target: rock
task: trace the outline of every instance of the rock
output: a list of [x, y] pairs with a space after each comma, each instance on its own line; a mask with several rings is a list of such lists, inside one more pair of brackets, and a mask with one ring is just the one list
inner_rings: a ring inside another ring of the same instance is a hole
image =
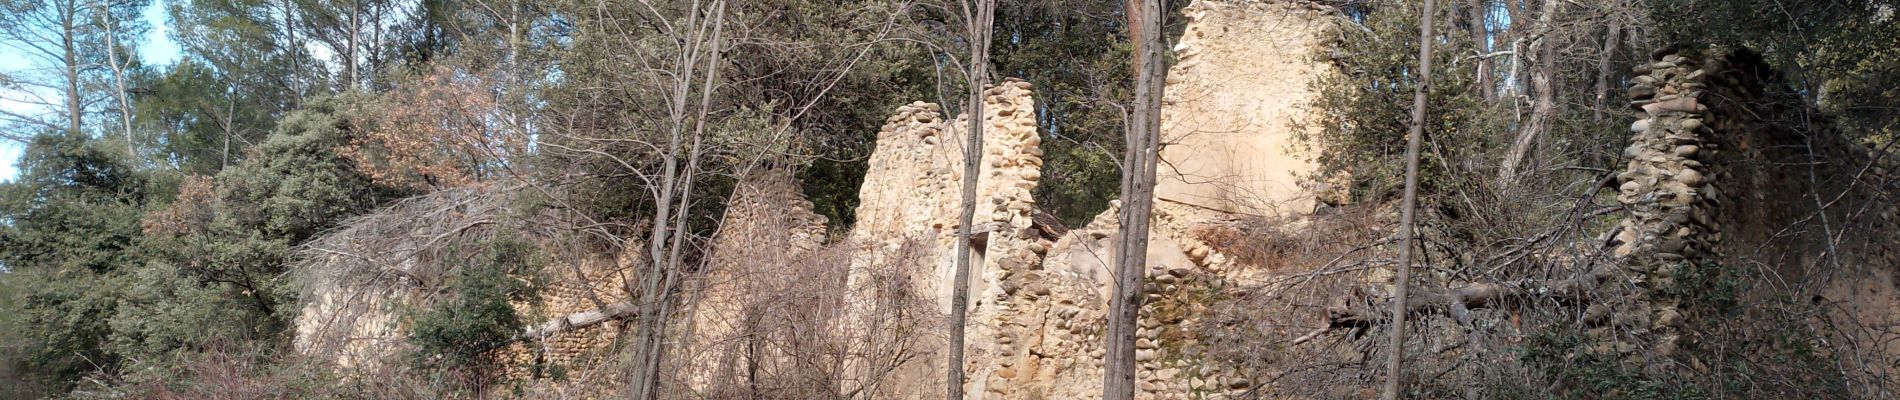
[[1685, 131], [1693, 131], [1703, 126], [1703, 121], [1698, 118], [1686, 118], [1679, 121], [1680, 128]]
[[1603, 304], [1592, 304], [1586, 308], [1583, 314], [1583, 321], [1587, 324], [1594, 325], [1602, 323], [1610, 313], [1609, 307]]
[[1150, 362], [1157, 359], [1159, 355], [1157, 350], [1149, 349], [1144, 349], [1142, 350], [1137, 350], [1135, 358], [1137, 362]]
[[1640, 182], [1634, 181], [1628, 181], [1619, 186], [1619, 190], [1621, 193], [1628, 194], [1633, 194], [1638, 193], [1643, 190], [1644, 186]]
[[[1697, 171], [1693, 169], [1685, 169], [1678, 173], [1675, 178], [1678, 181], [1690, 187], [1698, 187], [1705, 183], [1705, 178]], [[1684, 146], [1687, 147], [1694, 147], [1692, 146]]]
[[1656, 93], [1656, 89], [1654, 86], [1646, 85], [1637, 85], [1631, 87], [1628, 92], [1629, 97], [1633, 100], [1647, 100], [1653, 98]]
[[1683, 321], [1683, 315], [1674, 307], [1666, 307], [1658, 311], [1654, 326], [1657, 328], [1678, 326]]
[[1188, 267], [1175, 267], [1168, 270], [1169, 274], [1179, 277], [1185, 277], [1192, 272], [1192, 269]]

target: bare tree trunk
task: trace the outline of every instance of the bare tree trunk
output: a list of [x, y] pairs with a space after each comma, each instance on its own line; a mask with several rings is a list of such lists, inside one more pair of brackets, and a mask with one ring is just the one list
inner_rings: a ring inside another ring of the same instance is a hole
[[231, 140], [234, 133], [232, 128], [235, 113], [236, 93], [235, 86], [231, 86], [227, 91], [227, 112], [223, 117], [221, 128], [223, 145], [222, 146], [220, 167], [218, 173], [223, 171], [230, 166]]
[[971, 238], [977, 198], [977, 186], [983, 149], [983, 135], [985, 124], [983, 111], [985, 86], [988, 80], [987, 71], [995, 4], [995, 0], [962, 1], [971, 55], [967, 68], [968, 96], [968, 129], [966, 141], [959, 222], [957, 229], [956, 261], [950, 315], [950, 340], [947, 366], [946, 399], [957, 400], [964, 398], [965, 364], [965, 348], [971, 263]]
[[346, 41], [345, 60], [346, 81], [344, 87], [346, 89], [356, 87], [358, 80], [357, 58], [358, 54], [358, 36], [361, 29], [361, 15], [362, 11], [361, 0], [357, 0], [352, 2], [349, 18], [349, 30]]
[[[711, 96], [715, 86], [724, 16], [724, 1], [714, 1], [707, 19], [700, 19], [703, 11], [696, 2], [690, 12], [686, 26], [694, 28], [681, 44], [669, 111], [671, 117], [669, 143], [663, 156], [660, 187], [656, 194], [657, 211], [649, 237], [649, 267], [643, 275], [639, 301], [638, 326], [633, 353], [635, 362], [630, 391], [632, 399], [643, 400], [658, 398], [665, 320], [670, 310], [670, 293], [682, 259], [683, 236], [688, 233], [687, 216], [690, 210], [690, 197]], [[689, 116], [687, 99], [694, 91], [693, 82], [702, 56], [710, 56], [704, 81], [700, 88], [701, 101], [693, 122], [693, 141], [685, 170], [679, 169], [679, 153]], [[701, 24], [711, 24], [711, 40], [706, 40]]]
[[1528, 36], [1525, 31], [1528, 23], [1525, 19], [1530, 17], [1522, 3], [1526, 0], [1505, 0], [1506, 4], [1507, 17], [1509, 22], [1502, 29], [1508, 32], [1508, 41], [1511, 45], [1512, 51], [1509, 74], [1505, 76], [1507, 80], [1505, 84], [1514, 99], [1523, 91], [1521, 75], [1521, 68], [1523, 48]]
[[291, 0], [283, 0], [279, 3], [283, 13], [283, 30], [287, 45], [283, 46], [284, 56], [289, 64], [293, 79], [288, 86], [292, 93], [292, 108], [298, 107], [305, 92], [305, 88], [309, 81], [305, 76], [300, 62], [301, 44], [298, 40], [296, 34], [295, 7]]
[[1162, 34], [1163, 2], [1151, 0], [1127, 0], [1128, 25], [1137, 67], [1136, 74], [1135, 98], [1128, 127], [1123, 172], [1120, 217], [1122, 227], [1116, 253], [1116, 272], [1108, 319], [1103, 398], [1110, 400], [1131, 400], [1135, 396], [1137, 363], [1135, 358], [1137, 322], [1143, 298], [1141, 280], [1145, 272], [1158, 160], [1161, 100], [1165, 89], [1166, 61]]
[[104, 38], [106, 42], [106, 52], [109, 69], [112, 73], [114, 86], [114, 96], [119, 107], [122, 130], [125, 137], [129, 162], [137, 162], [137, 148], [134, 140], [132, 126], [132, 111], [130, 107], [125, 84], [124, 71], [125, 65], [119, 62], [118, 51], [116, 40], [117, 26], [112, 16], [106, 0], [100, 0], [96, 6], [104, 31]]
[[60, 12], [61, 33], [63, 53], [63, 69], [66, 79], [66, 102], [68, 117], [68, 129], [70, 134], [78, 134], [82, 131], [83, 107], [83, 101], [79, 74], [82, 67], [77, 51], [77, 37], [79, 33], [77, 23], [79, 9], [73, 0], [64, 4]]
[[1530, 116], [1509, 150], [1501, 166], [1498, 179], [1501, 185], [1507, 187], [1515, 183], [1520, 173], [1519, 170], [1536, 139], [1549, 129], [1549, 120], [1554, 112], [1554, 86], [1551, 81], [1555, 65], [1554, 49], [1550, 35], [1553, 16], [1556, 12], [1557, 0], [1544, 0], [1538, 21], [1533, 46], [1536, 50], [1539, 58], [1532, 80], [1537, 99]]
[[[1488, 38], [1487, 17], [1489, 10], [1485, 5], [1483, 0], [1470, 0], [1469, 6], [1467, 10], [1470, 23], [1470, 35], [1478, 55], [1487, 55], [1491, 50]], [[1494, 64], [1489, 57], [1481, 57], [1476, 60], [1475, 68], [1477, 76], [1476, 81], [1484, 102], [1490, 104], [1496, 101], [1497, 93], [1492, 78]]]
[[1609, 0], [1608, 5], [1609, 10], [1607, 28], [1603, 45], [1598, 61], [1598, 71], [1592, 108], [1592, 117], [1594, 122], [1602, 122], [1604, 115], [1604, 105], [1608, 98], [1611, 88], [1609, 81], [1612, 69], [1611, 59], [1619, 42], [1622, 26], [1617, 13], [1621, 8], [1621, 0]]
[[1419, 79], [1415, 92], [1410, 132], [1407, 138], [1405, 190], [1402, 198], [1400, 223], [1401, 245], [1399, 260], [1397, 264], [1392, 308], [1393, 322], [1390, 326], [1390, 343], [1388, 349], [1388, 372], [1384, 386], [1383, 400], [1397, 400], [1400, 396], [1403, 373], [1404, 340], [1406, 336], [1407, 292], [1410, 285], [1410, 270], [1416, 239], [1416, 230], [1414, 224], [1417, 196], [1419, 153], [1425, 126], [1428, 96], [1431, 78], [1433, 30], [1435, 19], [1433, 0], [1425, 0], [1420, 20]]

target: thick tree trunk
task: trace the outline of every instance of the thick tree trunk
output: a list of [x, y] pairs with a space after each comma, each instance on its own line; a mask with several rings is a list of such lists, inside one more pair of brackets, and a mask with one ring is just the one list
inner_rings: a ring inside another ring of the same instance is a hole
[[1384, 386], [1383, 399], [1394, 400], [1400, 398], [1405, 335], [1406, 329], [1407, 292], [1410, 285], [1410, 268], [1414, 253], [1416, 234], [1414, 224], [1417, 196], [1419, 154], [1426, 121], [1427, 101], [1431, 80], [1433, 29], [1436, 20], [1433, 0], [1424, 0], [1420, 22], [1419, 51], [1419, 81], [1415, 89], [1411, 126], [1407, 141], [1405, 190], [1402, 197], [1400, 225], [1401, 243], [1400, 255], [1396, 270], [1392, 303], [1393, 322], [1390, 326], [1390, 340], [1387, 365], [1388, 373]]
[[974, 0], [963, 2], [971, 54], [965, 77], [969, 85], [966, 111], [968, 120], [959, 220], [957, 231], [956, 261], [950, 315], [950, 339], [946, 369], [946, 399], [958, 400], [964, 398], [965, 364], [965, 336], [967, 327], [973, 227], [977, 198], [977, 187], [982, 155], [985, 123], [983, 110], [985, 85], [988, 81], [988, 56], [991, 39], [995, 0]]
[[1153, 209], [1159, 146], [1161, 100], [1165, 90], [1166, 58], [1162, 34], [1163, 2], [1150, 0], [1129, 0], [1127, 4], [1128, 22], [1137, 65], [1135, 99], [1127, 132], [1127, 148], [1124, 159], [1120, 214], [1121, 236], [1116, 253], [1116, 272], [1108, 319], [1103, 398], [1111, 400], [1133, 400], [1136, 390], [1136, 343], [1137, 320], [1142, 303], [1141, 280], [1147, 268], [1146, 255], [1149, 239], [1149, 228]]

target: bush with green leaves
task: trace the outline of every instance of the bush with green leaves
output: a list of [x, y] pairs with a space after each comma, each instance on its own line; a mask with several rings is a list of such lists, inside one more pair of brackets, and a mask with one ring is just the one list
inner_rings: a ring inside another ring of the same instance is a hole
[[415, 360], [421, 368], [441, 372], [479, 388], [493, 381], [498, 370], [494, 352], [507, 346], [525, 327], [524, 316], [516, 310], [514, 303], [537, 301], [541, 284], [538, 276], [541, 263], [532, 244], [517, 239], [501, 238], [494, 241], [478, 256], [470, 258], [452, 272], [444, 298], [435, 301], [414, 316], [410, 342], [415, 348]]
[[30, 142], [19, 164], [20, 175], [0, 187], [0, 254], [0, 279], [20, 293], [9, 293], [8, 309], [1, 310], [16, 327], [0, 333], [6, 342], [23, 344], [23, 351], [6, 353], [4, 362], [35, 376], [17, 378], [42, 382], [56, 389], [89, 372], [115, 370], [120, 357], [106, 348], [111, 329], [108, 322], [119, 307], [125, 272], [139, 264], [139, 221], [148, 190], [145, 177], [118, 157], [123, 151], [78, 134], [46, 132]]

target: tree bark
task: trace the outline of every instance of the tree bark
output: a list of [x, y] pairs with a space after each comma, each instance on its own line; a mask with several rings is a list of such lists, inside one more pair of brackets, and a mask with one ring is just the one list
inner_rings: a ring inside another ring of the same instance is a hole
[[1622, 0], [1609, 0], [1608, 8], [1610, 9], [1604, 43], [1598, 61], [1598, 71], [1592, 108], [1592, 117], [1594, 122], [1602, 122], [1604, 115], [1604, 104], [1608, 99], [1611, 87], [1609, 81], [1612, 69], [1611, 59], [1618, 45], [1622, 28], [1617, 13], [1621, 8]]
[[1554, 49], [1549, 36], [1557, 4], [1557, 0], [1545, 0], [1540, 10], [1533, 46], [1538, 55], [1537, 65], [1533, 74], [1532, 81], [1537, 99], [1530, 116], [1509, 150], [1501, 166], [1498, 179], [1501, 186], [1506, 187], [1513, 185], [1518, 178], [1523, 163], [1536, 139], [1549, 129], [1549, 120], [1554, 112], [1554, 86], [1551, 81], [1555, 65]]
[[965, 80], [969, 83], [966, 111], [969, 117], [965, 145], [959, 223], [957, 229], [956, 261], [950, 315], [950, 339], [946, 369], [946, 399], [957, 400], [964, 398], [965, 364], [965, 349], [971, 266], [972, 232], [977, 201], [977, 187], [982, 156], [985, 123], [983, 110], [985, 85], [988, 81], [987, 71], [995, 4], [995, 0], [975, 0], [962, 2], [971, 54]]
[[114, 96], [119, 107], [122, 131], [126, 141], [128, 158], [127, 162], [137, 162], [137, 150], [133, 135], [132, 125], [132, 115], [125, 85], [124, 71], [125, 65], [120, 63], [118, 55], [119, 50], [116, 41], [117, 25], [114, 20], [107, 1], [100, 0], [96, 8], [103, 27], [108, 67], [112, 74], [114, 87]]
[[629, 302], [617, 302], [598, 309], [575, 313], [563, 316], [539, 324], [513, 337], [517, 341], [538, 339], [573, 330], [583, 329], [609, 321], [620, 319], [636, 314], [639, 308]]
[[297, 107], [306, 91], [304, 89], [310, 81], [305, 77], [299, 55], [302, 51], [301, 42], [299, 42], [295, 33], [296, 25], [295, 7], [291, 0], [282, 0], [280, 4], [283, 12], [283, 31], [286, 41], [282, 48], [291, 73], [294, 78], [287, 87], [293, 93], [291, 107]]
[[1417, 195], [1419, 154], [1426, 121], [1427, 101], [1431, 80], [1433, 29], [1435, 23], [1434, 0], [1425, 0], [1420, 20], [1419, 53], [1419, 81], [1415, 89], [1410, 132], [1407, 138], [1405, 191], [1402, 198], [1400, 224], [1401, 246], [1394, 287], [1392, 314], [1394, 322], [1390, 326], [1389, 357], [1387, 363], [1388, 372], [1384, 386], [1383, 399], [1394, 400], [1400, 398], [1404, 345], [1406, 333], [1407, 293], [1416, 238], [1415, 219]]
[[1138, 368], [1135, 360], [1137, 321], [1143, 298], [1141, 283], [1145, 270], [1158, 162], [1161, 100], [1165, 89], [1166, 61], [1162, 34], [1163, 2], [1151, 0], [1129, 0], [1126, 4], [1128, 23], [1137, 67], [1134, 103], [1127, 133], [1127, 147], [1124, 154], [1120, 217], [1122, 227], [1116, 253], [1116, 272], [1108, 319], [1103, 399], [1133, 400], [1136, 390], [1135, 374]]
[[345, 90], [356, 87], [358, 80], [357, 60], [358, 56], [358, 36], [361, 29], [361, 17], [362, 11], [361, 0], [354, 0], [348, 18], [349, 30], [346, 41], [346, 47], [344, 52], [346, 77]]
[[[1402, 314], [1409, 315], [1456, 314], [1471, 310], [1525, 304], [1521, 301], [1505, 302], [1509, 300], [1536, 299], [1578, 304], [1588, 301], [1591, 291], [1614, 275], [1614, 267], [1603, 263], [1583, 275], [1568, 279], [1545, 281], [1475, 282], [1413, 294], [1408, 299]], [[1292, 341], [1293, 345], [1301, 344], [1327, 333], [1347, 329], [1362, 329], [1390, 322], [1398, 309], [1381, 310], [1364, 307], [1355, 307], [1342, 300], [1326, 308], [1326, 326]]]
[[[660, 362], [662, 358], [665, 321], [669, 312], [675, 274], [680, 272], [680, 250], [685, 244], [680, 236], [688, 233], [686, 215], [690, 210], [690, 194], [711, 93], [715, 84], [724, 16], [724, 2], [715, 0], [706, 19], [699, 19], [702, 10], [696, 2], [685, 25], [710, 24], [711, 40], [704, 37], [706, 29], [692, 29], [688, 36], [681, 38], [677, 68], [671, 91], [669, 109], [669, 140], [663, 158], [659, 191], [655, 192], [657, 211], [649, 237], [649, 266], [641, 278], [642, 288], [628, 291], [639, 294], [638, 326], [633, 353], [635, 363], [629, 395], [635, 400], [657, 399], [660, 387]], [[702, 57], [708, 57], [706, 74], [699, 90], [702, 96], [697, 115], [689, 116], [688, 99], [695, 91], [694, 82]], [[689, 119], [693, 121], [693, 141], [685, 170], [679, 167], [679, 155]]]
[[63, 48], [63, 71], [66, 76], [66, 102], [68, 117], [68, 130], [70, 134], [77, 135], [82, 131], [83, 100], [80, 85], [80, 71], [82, 67], [77, 50], [77, 40], [78, 32], [77, 21], [79, 10], [74, 0], [64, 3], [60, 12], [61, 33]]
[[[1470, 0], [1469, 6], [1467, 10], [1470, 21], [1470, 35], [1477, 53], [1482, 56], [1491, 52], [1488, 35], [1487, 18], [1489, 11], [1482, 0]], [[1489, 57], [1481, 57], [1475, 60], [1476, 81], [1483, 100], [1487, 104], [1495, 103], [1497, 94], [1492, 78], [1494, 64]]]

